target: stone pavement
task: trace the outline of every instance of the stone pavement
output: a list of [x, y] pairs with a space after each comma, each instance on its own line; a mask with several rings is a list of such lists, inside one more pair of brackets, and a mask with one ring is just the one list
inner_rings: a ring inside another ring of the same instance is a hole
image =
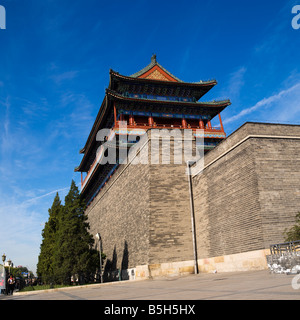
[[[272, 274], [267, 270], [259, 271], [231, 273], [223, 273], [191, 275], [180, 277], [164, 278], [152, 280], [136, 281], [128, 281], [108, 283], [41, 291], [22, 293], [16, 293], [12, 296], [1, 296], [1, 300], [300, 300], [300, 289], [293, 288], [292, 281], [295, 275], [277, 274]], [[300, 288], [300, 278], [297, 283]]]

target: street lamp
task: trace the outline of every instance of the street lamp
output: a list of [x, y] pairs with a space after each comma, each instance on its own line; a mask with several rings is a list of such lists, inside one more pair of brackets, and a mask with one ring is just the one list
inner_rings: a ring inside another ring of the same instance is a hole
[[103, 282], [102, 267], [102, 255], [101, 250], [102, 252], [101, 247], [101, 237], [100, 233], [97, 233], [96, 236], [97, 240], [98, 238], [99, 244], [99, 248], [100, 264], [100, 280], [102, 284]]
[[187, 171], [188, 177], [189, 186], [190, 202], [191, 219], [192, 233], [193, 240], [194, 260], [194, 273], [197, 274], [198, 274], [198, 266], [197, 259], [198, 261], [197, 254], [197, 250], [196, 231], [195, 220], [194, 205], [193, 192], [193, 188], [191, 172], [191, 165], [196, 162], [194, 161], [188, 160], [187, 163], [187, 167], [188, 173]]
[[6, 262], [8, 262], [9, 268], [9, 272], [10, 274], [10, 269], [12, 261], [10, 259]]

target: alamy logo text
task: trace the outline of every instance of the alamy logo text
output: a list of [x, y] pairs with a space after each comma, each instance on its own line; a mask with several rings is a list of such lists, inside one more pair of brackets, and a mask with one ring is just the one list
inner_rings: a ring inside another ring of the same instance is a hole
[[4, 6], [0, 5], [0, 29], [6, 29], [6, 11]]

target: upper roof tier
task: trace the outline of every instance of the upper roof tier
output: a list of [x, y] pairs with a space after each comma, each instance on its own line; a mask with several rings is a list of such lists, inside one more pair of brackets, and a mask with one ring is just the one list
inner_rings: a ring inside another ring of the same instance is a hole
[[192, 97], [197, 101], [218, 83], [216, 80], [193, 82], [184, 82], [172, 74], [157, 62], [156, 55], [153, 55], [151, 59], [151, 63], [138, 72], [130, 76], [124, 76], [113, 70], [110, 70], [110, 78], [109, 89], [122, 93], [148, 93], [160, 95], [179, 96]]
[[[146, 78], [151, 79], [168, 81], [179, 82], [183, 82], [168, 71], [158, 63], [156, 59], [156, 55], [154, 53], [151, 58], [151, 63], [141, 70], [130, 76], [133, 78]], [[155, 71], [160, 70], [157, 72]]]

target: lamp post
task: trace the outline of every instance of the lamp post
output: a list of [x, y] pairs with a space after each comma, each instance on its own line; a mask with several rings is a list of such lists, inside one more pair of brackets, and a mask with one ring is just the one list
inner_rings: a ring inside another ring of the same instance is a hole
[[96, 236], [97, 240], [98, 238], [99, 244], [99, 248], [100, 264], [100, 280], [102, 284], [103, 282], [102, 267], [102, 254], [101, 250], [102, 252], [101, 247], [101, 237], [100, 233], [97, 233]]
[[194, 273], [197, 274], [198, 274], [198, 266], [197, 259], [198, 261], [197, 254], [197, 249], [196, 232], [195, 221], [194, 206], [193, 193], [193, 189], [191, 173], [191, 168], [190, 166], [196, 161], [189, 161], [191, 160], [187, 161], [188, 179], [189, 184], [190, 204], [191, 218], [192, 234], [193, 240], [194, 260]]
[[12, 261], [10, 259], [6, 262], [8, 262], [9, 268], [9, 272], [10, 274], [10, 269]]

